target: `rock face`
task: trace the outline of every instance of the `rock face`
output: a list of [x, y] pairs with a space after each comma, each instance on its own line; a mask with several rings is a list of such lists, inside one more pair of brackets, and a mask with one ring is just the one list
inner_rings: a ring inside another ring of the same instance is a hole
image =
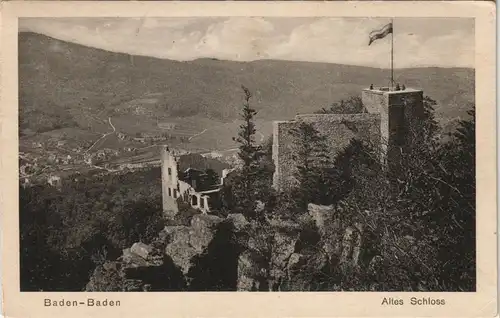
[[[279, 220], [274, 220], [269, 222], [269, 227], [261, 233], [255, 231], [253, 236], [250, 236], [245, 244], [247, 248], [244, 252], [240, 254], [238, 261], [238, 278], [237, 291], [253, 291], [258, 290], [262, 291], [275, 290], [279, 289], [280, 282], [286, 279], [286, 270], [290, 256], [294, 253], [299, 235], [297, 228], [297, 224], [292, 222], [279, 222]], [[249, 226], [255, 228], [257, 224], [252, 224]]]
[[94, 271], [91, 277], [89, 282], [86, 286], [86, 291], [91, 291], [89, 292], [98, 291], [110, 292], [117, 291], [125, 291], [123, 287], [124, 285], [124, 278], [120, 269], [121, 262], [108, 262], [104, 264], [97, 267]]
[[176, 265], [181, 269], [183, 274], [187, 274], [191, 266], [191, 261], [194, 256], [202, 253], [214, 237], [216, 226], [224, 219], [212, 215], [200, 214], [192, 217], [191, 226], [178, 226], [166, 227], [164, 231], [168, 239], [165, 249], [165, 253], [171, 257], [175, 265]]
[[240, 255], [238, 259], [238, 272], [237, 291], [255, 291], [259, 290], [260, 286], [260, 282], [257, 278], [259, 275], [259, 269], [257, 265], [257, 255], [252, 255], [251, 251], [246, 251]]
[[129, 248], [124, 249], [122, 255], [115, 261], [109, 261], [96, 268], [86, 287], [86, 291], [137, 291], [160, 290], [183, 290], [187, 289], [186, 276], [191, 268], [193, 257], [202, 254], [213, 239], [217, 226], [224, 219], [211, 215], [200, 214], [193, 216], [190, 226], [166, 226], [159, 234], [156, 240], [149, 244], [136, 242]]
[[342, 236], [339, 222], [337, 218], [335, 218], [335, 213], [338, 213], [333, 206], [325, 206], [313, 204], [308, 204], [308, 213], [314, 221], [318, 229], [318, 231], [321, 237], [322, 246], [330, 259], [338, 258], [342, 249]]
[[165, 253], [171, 257], [173, 262], [181, 269], [184, 274], [188, 272], [190, 265], [190, 261], [193, 256], [197, 254], [195, 248], [190, 245], [189, 235], [190, 233], [189, 227], [185, 226], [177, 226], [173, 227], [169, 227], [165, 229], [169, 238], [169, 242], [165, 249]]
[[213, 238], [215, 232], [215, 228], [223, 219], [214, 215], [200, 214], [194, 216], [191, 221], [191, 225], [189, 233], [189, 244], [195, 249], [197, 253], [201, 253], [208, 245]]
[[[139, 242], [134, 244], [131, 248], [124, 249], [122, 256], [115, 261], [108, 261], [96, 268], [86, 287], [86, 291], [147, 291], [151, 286], [150, 282], [142, 280], [138, 278], [137, 272], [152, 272], [158, 271], [164, 264], [161, 254], [161, 250], [154, 246]], [[149, 275], [147, 273], [142, 275], [145, 277]], [[160, 242], [154, 242], [155, 246]]]
[[109, 261], [96, 268], [86, 288], [87, 291], [177, 291], [186, 290], [207, 291], [224, 290], [253, 291], [290, 290], [288, 291], [322, 290], [322, 280], [325, 276], [325, 270], [331, 270], [332, 264], [341, 269], [346, 265], [356, 266], [361, 248], [361, 227], [354, 225], [343, 232], [333, 216], [337, 213], [333, 207], [309, 205], [308, 213], [296, 221], [273, 219], [261, 224], [250, 222], [241, 214], [232, 214], [225, 219], [214, 215], [200, 214], [193, 216], [189, 225], [166, 226], [154, 241], [149, 244], [138, 242], [123, 250], [123, 254], [115, 261]]

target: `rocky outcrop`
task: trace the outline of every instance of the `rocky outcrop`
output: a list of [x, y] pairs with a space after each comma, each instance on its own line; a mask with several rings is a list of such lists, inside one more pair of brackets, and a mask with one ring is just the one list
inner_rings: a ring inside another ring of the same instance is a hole
[[277, 290], [282, 281], [286, 279], [286, 269], [290, 257], [295, 251], [300, 232], [298, 223], [287, 221], [280, 222], [278, 219], [268, 221], [267, 227], [258, 228], [260, 226], [254, 223], [249, 225], [249, 232], [252, 233], [248, 238], [247, 242], [242, 244], [247, 248], [239, 257], [238, 262], [238, 291], [256, 291]]
[[259, 265], [258, 267], [260, 257], [258, 255], [254, 254], [247, 250], [241, 254], [238, 259], [238, 270], [237, 291], [256, 291], [260, 289], [260, 285], [261, 281], [259, 278], [261, 275]]
[[166, 232], [169, 242], [166, 246], [165, 250], [165, 254], [169, 255], [174, 263], [179, 267], [185, 275], [188, 271], [190, 266], [190, 262], [191, 258], [197, 254], [196, 249], [190, 245], [189, 234], [190, 236], [190, 228], [186, 226], [174, 226], [172, 227], [166, 227], [164, 231]]
[[314, 221], [321, 236], [322, 248], [327, 253], [328, 257], [332, 260], [338, 259], [341, 266], [357, 266], [359, 262], [362, 246], [363, 227], [361, 223], [354, 224], [343, 229], [337, 216], [343, 213], [342, 206], [332, 207], [334, 206], [325, 206], [310, 204], [308, 206], [308, 212]]
[[223, 219], [213, 215], [200, 214], [193, 216], [191, 222], [191, 226], [176, 226], [166, 227], [164, 230], [168, 241], [165, 248], [165, 253], [171, 257], [175, 265], [176, 265], [181, 269], [183, 274], [187, 274], [191, 266], [191, 261], [193, 257], [202, 253], [214, 237], [216, 226], [223, 221]]
[[[187, 275], [192, 268], [194, 258], [205, 253], [215, 234], [218, 226], [224, 219], [213, 215], [199, 214], [192, 217], [190, 226], [166, 226], [151, 244], [146, 244], [142, 242], [136, 242], [129, 248], [124, 249], [122, 255], [115, 261], [107, 261], [95, 269], [86, 287], [86, 291], [129, 291], [182, 290], [189, 289]], [[241, 229], [248, 223], [242, 215], [233, 215], [226, 221], [234, 223], [234, 227]]]
[[190, 235], [189, 240], [189, 244], [195, 249], [197, 253], [201, 253], [208, 245], [214, 236], [215, 230], [217, 225], [223, 221], [223, 219], [214, 215], [200, 214], [193, 216], [191, 221], [191, 225], [189, 233]]
[[137, 255], [143, 258], [143, 259], [147, 259], [149, 254], [153, 251], [153, 248], [152, 247], [141, 242], [137, 242], [139, 243], [134, 243], [130, 249], [130, 253]]
[[87, 286], [86, 291], [122, 291], [193, 290], [201, 291], [218, 290], [259, 291], [282, 290], [323, 290], [321, 284], [326, 272], [334, 265], [341, 269], [346, 265], [357, 265], [361, 247], [361, 227], [354, 226], [343, 232], [333, 216], [338, 212], [328, 206], [309, 205], [308, 213], [300, 217], [297, 221], [283, 220], [276, 218], [260, 223], [249, 221], [241, 214], [232, 214], [225, 218], [204, 214], [197, 214], [192, 217], [188, 226], [184, 225], [166, 226], [154, 241], [149, 244], [138, 242], [123, 250], [123, 254], [116, 261], [108, 262], [96, 268]]
[[[160, 272], [165, 265], [162, 251], [158, 246], [160, 242], [156, 241], [151, 246], [140, 242], [134, 243], [132, 247], [123, 250], [123, 254], [115, 261], [108, 261], [96, 268], [93, 273], [86, 287], [86, 291], [145, 291], [157, 288], [161, 288], [162, 281], [153, 282], [147, 277], [154, 276], [156, 272]], [[138, 275], [141, 271], [143, 275]]]
[[312, 204], [308, 204], [308, 213], [314, 221], [319, 233], [321, 237], [322, 247], [328, 255], [329, 259], [334, 259], [338, 258], [342, 250], [342, 236], [339, 219], [335, 217], [335, 213], [340, 213], [342, 212], [337, 210], [332, 206], [327, 206]]

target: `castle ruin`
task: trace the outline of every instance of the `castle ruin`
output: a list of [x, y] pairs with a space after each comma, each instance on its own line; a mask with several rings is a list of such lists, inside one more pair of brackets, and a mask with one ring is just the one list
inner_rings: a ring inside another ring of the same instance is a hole
[[[209, 213], [220, 205], [220, 190], [225, 178], [231, 170], [212, 167], [204, 162], [202, 155], [182, 155], [164, 145], [161, 150], [162, 197], [163, 205], [163, 211], [166, 217], [174, 217], [179, 211], [179, 203], [182, 202], [205, 214]], [[215, 180], [208, 175], [207, 168], [212, 170], [219, 179]], [[193, 161], [193, 156], [199, 160]]]
[[273, 149], [272, 154], [275, 167], [275, 172], [273, 178], [273, 185], [276, 190], [281, 191], [291, 188], [296, 182], [294, 175], [297, 167], [294, 161], [294, 145], [296, 141], [290, 132], [302, 122], [310, 123], [319, 133], [326, 137], [328, 149], [332, 156], [336, 155], [348, 145], [352, 139], [362, 140], [378, 146], [380, 151], [380, 159], [389, 167], [397, 161], [402, 148], [409, 142], [407, 131], [413, 125], [418, 125], [419, 119], [423, 112], [423, 91], [414, 89], [394, 90], [385, 87], [365, 89], [362, 92], [362, 101], [365, 112], [356, 114], [317, 114], [297, 115], [292, 121], [273, 121]]
[[[273, 121], [273, 143], [272, 156], [275, 167], [273, 178], [273, 185], [276, 190], [283, 191], [291, 188], [297, 182], [294, 177], [297, 167], [294, 161], [294, 145], [297, 141], [290, 132], [302, 122], [310, 123], [321, 135], [325, 136], [329, 152], [333, 157], [346, 148], [353, 139], [362, 140], [378, 147], [382, 163], [389, 168], [395, 164], [404, 146], [411, 142], [408, 136], [408, 129], [418, 129], [419, 120], [423, 112], [423, 91], [414, 89], [392, 90], [385, 87], [375, 89], [371, 87], [362, 91], [363, 112], [355, 114], [306, 114], [298, 115], [291, 121]], [[220, 190], [228, 173], [232, 170], [224, 169], [216, 172], [220, 177], [219, 182], [208, 182], [206, 171], [182, 162], [184, 157], [163, 146], [161, 153], [163, 210], [167, 217], [171, 217], [177, 214], [179, 210], [179, 200], [204, 213], [209, 213], [218, 207], [220, 203]]]

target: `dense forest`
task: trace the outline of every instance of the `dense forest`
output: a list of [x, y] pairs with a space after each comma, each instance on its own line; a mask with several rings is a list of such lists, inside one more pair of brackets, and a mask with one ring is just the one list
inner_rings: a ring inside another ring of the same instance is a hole
[[[324, 136], [305, 122], [292, 132], [296, 138], [297, 186], [290, 191], [277, 193], [272, 187], [273, 164], [271, 159], [272, 139], [260, 145], [255, 140], [254, 118], [257, 112], [251, 107], [252, 92], [243, 87], [245, 96], [242, 111], [243, 122], [237, 137], [241, 166], [228, 180], [222, 190], [222, 206], [215, 214], [225, 217], [231, 214], [242, 214], [250, 223], [243, 236], [230, 227], [221, 228], [211, 247], [203, 255], [192, 260], [199, 265], [188, 290], [221, 290], [221, 280], [225, 290], [236, 290], [237, 260], [241, 251], [249, 251], [261, 270], [257, 273], [255, 290], [361, 290], [474, 291], [476, 282], [475, 245], [475, 118], [473, 107], [467, 119], [460, 121], [458, 129], [443, 140], [434, 116], [435, 102], [427, 96], [424, 101], [424, 117], [415, 131], [408, 130], [413, 142], [401, 151], [397, 170], [385, 169], [378, 159], [377, 147], [362, 140], [355, 140], [335, 157], [328, 153]], [[138, 241], [149, 243], [165, 225], [162, 215], [160, 170], [153, 169], [119, 175], [107, 175], [65, 184], [61, 189], [46, 187], [20, 188], [21, 260], [21, 290], [82, 290], [95, 267], [118, 257], [123, 249]], [[293, 225], [300, 235], [294, 249], [309, 258], [297, 274], [285, 279], [274, 270], [272, 259], [279, 242], [275, 242], [276, 222]], [[338, 240], [339, 233], [356, 230], [362, 239], [360, 262], [357, 266], [344, 266], [341, 256], [319, 262], [326, 242]], [[334, 225], [334, 231], [323, 231], [307, 217], [309, 204], [329, 206], [333, 209], [325, 222]], [[317, 111], [321, 113], [350, 113], [362, 111], [361, 99], [354, 97]], [[227, 256], [223, 252], [229, 243], [240, 245]], [[231, 273], [231, 279], [223, 275], [221, 268]]]
[[138, 241], [149, 243], [163, 227], [161, 200], [161, 176], [159, 168], [126, 173], [121, 175], [111, 174], [86, 178], [79, 177], [80, 181], [75, 182], [70, 179], [60, 189], [48, 186], [38, 186], [26, 188], [20, 187], [20, 203], [21, 289], [27, 291], [45, 290], [52, 291], [79, 291], [83, 290], [94, 268], [98, 265], [118, 257], [123, 249]]

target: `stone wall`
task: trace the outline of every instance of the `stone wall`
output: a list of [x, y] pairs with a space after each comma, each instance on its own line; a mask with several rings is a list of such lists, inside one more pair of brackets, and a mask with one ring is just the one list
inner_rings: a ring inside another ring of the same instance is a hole
[[362, 101], [365, 108], [369, 113], [376, 114], [380, 114], [381, 118], [380, 132], [382, 140], [382, 149], [388, 162], [397, 162], [400, 151], [399, 147], [402, 147], [409, 142], [407, 133], [409, 129], [419, 129], [418, 124], [423, 112], [423, 92], [420, 90], [409, 89], [397, 91], [389, 91], [381, 89], [372, 89], [374, 90], [365, 89], [362, 93]]
[[[217, 207], [220, 200], [219, 196], [218, 189], [215, 189], [207, 191], [198, 192], [188, 183], [179, 179], [178, 175], [179, 169], [182, 165], [179, 161], [179, 157], [172, 151], [165, 147], [163, 147], [161, 151], [162, 189], [163, 210], [165, 217], [172, 219], [179, 211], [179, 209], [177, 200], [179, 199], [189, 204], [194, 208], [204, 213], [210, 213], [212, 207]], [[223, 177], [227, 176], [230, 171], [228, 170], [223, 170]], [[225, 179], [221, 178], [221, 183]]]
[[273, 159], [275, 166], [275, 173], [273, 177], [273, 181], [274, 187], [278, 190], [284, 190], [290, 188], [296, 182], [293, 176], [296, 169], [296, 165], [293, 159], [294, 151], [294, 145], [296, 142], [290, 132], [302, 122], [311, 123], [316, 130], [321, 134], [325, 136], [330, 153], [332, 157], [336, 155], [348, 145], [351, 140], [355, 138], [367, 141], [376, 144], [380, 144], [380, 114], [319, 114], [297, 115], [295, 119], [291, 121], [277, 121], [273, 123]]
[[171, 218], [177, 214], [179, 210], [178, 208], [177, 199], [179, 191], [178, 186], [178, 173], [176, 157], [166, 146], [161, 149], [161, 163], [162, 185], [162, 193], [163, 213], [167, 218]]

